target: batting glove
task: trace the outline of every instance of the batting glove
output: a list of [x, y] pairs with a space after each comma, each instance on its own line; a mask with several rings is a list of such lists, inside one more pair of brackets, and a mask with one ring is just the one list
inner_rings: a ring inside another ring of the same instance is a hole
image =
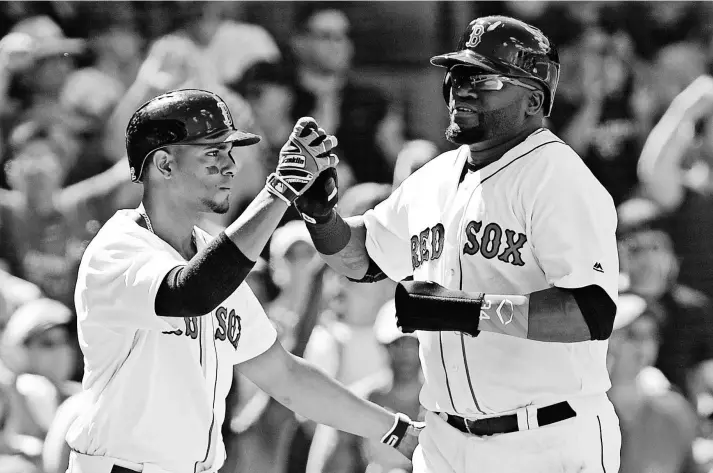
[[297, 199], [294, 204], [299, 213], [306, 222], [313, 224], [318, 224], [326, 222], [330, 217], [334, 208], [338, 202], [338, 178], [336, 168], [328, 168], [320, 174], [312, 186]]
[[280, 151], [276, 171], [267, 177], [266, 189], [271, 193], [290, 205], [310, 188], [322, 171], [337, 166], [338, 158], [332, 151], [337, 145], [337, 139], [333, 135], [329, 135], [320, 127], [312, 117], [303, 117], [298, 120], [289, 138]]

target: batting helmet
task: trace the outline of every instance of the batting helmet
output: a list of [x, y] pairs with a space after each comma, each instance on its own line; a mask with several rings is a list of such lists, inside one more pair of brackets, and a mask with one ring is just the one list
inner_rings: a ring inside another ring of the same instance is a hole
[[[558, 53], [555, 47], [539, 29], [513, 18], [502, 16], [487, 16], [471, 21], [458, 43], [457, 51], [433, 57], [431, 64], [449, 69], [455, 65], [465, 65], [480, 68], [486, 73], [534, 80], [543, 85], [546, 93], [545, 110], [547, 117], [551, 111], [559, 77], [560, 66]], [[444, 100], [449, 101], [450, 84], [447, 73], [443, 86]]]
[[226, 104], [218, 95], [204, 90], [194, 89], [180, 89], [157, 96], [140, 107], [130, 119], [126, 132], [126, 146], [132, 182], [140, 182], [145, 161], [152, 152], [168, 145], [177, 144], [188, 144], [201, 145], [231, 142], [236, 146], [248, 146], [260, 141], [260, 136], [238, 130], [234, 126], [231, 114]]

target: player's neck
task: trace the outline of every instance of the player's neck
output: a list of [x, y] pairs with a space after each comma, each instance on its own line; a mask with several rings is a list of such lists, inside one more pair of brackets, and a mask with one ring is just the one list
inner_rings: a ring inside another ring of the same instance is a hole
[[187, 260], [195, 256], [195, 247], [193, 241], [193, 228], [198, 222], [201, 215], [181, 204], [180, 200], [166, 199], [159, 199], [152, 195], [145, 192], [142, 201], [144, 208], [152, 227], [153, 232], [160, 238], [168, 243]]
[[527, 126], [517, 134], [476, 143], [469, 145], [471, 153], [468, 162], [469, 166], [479, 169], [492, 162], [496, 161], [508, 151], [526, 139], [529, 135], [542, 126], [542, 124], [533, 122]]

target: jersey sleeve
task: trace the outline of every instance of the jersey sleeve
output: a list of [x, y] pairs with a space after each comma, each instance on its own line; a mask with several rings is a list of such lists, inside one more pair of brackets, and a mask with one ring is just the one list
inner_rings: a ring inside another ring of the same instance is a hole
[[407, 198], [409, 183], [405, 182], [384, 201], [379, 204], [373, 209], [366, 212], [363, 217], [366, 228], [366, 248], [369, 255], [372, 259], [384, 272], [391, 280], [398, 281], [412, 274], [412, 268], [410, 248], [410, 237], [408, 231], [408, 215]]
[[529, 226], [528, 239], [533, 242], [534, 253], [547, 278], [549, 284], [562, 288], [576, 288], [594, 285], [602, 287], [615, 303], [617, 298], [619, 268], [616, 239], [617, 217], [613, 199], [584, 164], [580, 157], [566, 145], [557, 143], [544, 148], [530, 169], [526, 169], [528, 184], [524, 188], [523, 194]]
[[246, 283], [242, 283], [238, 290], [243, 309], [239, 314], [240, 318], [240, 340], [237, 346], [233, 363], [238, 364], [253, 358], [268, 350], [275, 342], [277, 338], [277, 333], [275, 328], [256, 297]]
[[75, 303], [79, 320], [86, 324], [99, 324], [106, 327], [158, 330], [173, 330], [172, 326], [155, 313], [155, 299], [160, 285], [168, 272], [173, 268], [186, 263], [178, 255], [152, 245], [148, 239], [154, 236], [150, 234], [142, 235], [141, 232], [131, 232], [109, 238], [101, 235], [97, 245], [88, 248], [81, 262], [75, 292]]

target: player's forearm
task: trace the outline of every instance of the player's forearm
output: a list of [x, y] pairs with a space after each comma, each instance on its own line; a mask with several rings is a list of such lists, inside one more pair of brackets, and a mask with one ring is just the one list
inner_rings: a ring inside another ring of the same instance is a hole
[[357, 396], [314, 366], [300, 358], [293, 356], [289, 372], [289, 378], [280, 383], [279, 392], [268, 392], [278, 401], [296, 413], [318, 423], [327, 425], [342, 431], [374, 440], [379, 440], [393, 426], [395, 416], [384, 409]]
[[158, 290], [155, 303], [156, 313], [161, 316], [173, 317], [201, 316], [211, 312], [243, 283], [269, 238], [279, 223], [287, 207], [286, 203], [263, 190], [253, 201], [241, 216], [205, 248], [198, 253], [184, 266], [180, 266], [169, 271]]
[[256, 261], [287, 210], [287, 203], [273, 195], [264, 188], [249, 205], [245, 211], [225, 230], [226, 234], [245, 256], [251, 260]]
[[313, 225], [309, 223], [307, 226], [314, 243], [321, 256], [330, 267], [340, 274], [356, 280], [362, 279], [365, 275], [369, 266], [369, 258], [366, 248], [366, 228], [361, 216], [352, 217], [344, 219], [335, 212], [335, 218], [340, 221], [332, 221], [326, 224]]
[[397, 287], [395, 297], [397, 323], [406, 333], [417, 330], [434, 331], [456, 331], [476, 336], [481, 332], [489, 332], [531, 340], [545, 342], [571, 343], [592, 340], [602, 340], [610, 337], [617, 306], [601, 287], [594, 285], [573, 289], [562, 289], [554, 287], [524, 295], [499, 295], [467, 292], [448, 289], [435, 283], [426, 281], [402, 281]]
[[508, 295], [486, 295], [481, 309], [479, 326], [479, 330], [487, 332], [503, 334], [536, 341], [570, 343], [591, 340], [591, 334], [574, 297], [566, 291], [556, 288], [550, 288], [543, 291], [539, 291], [526, 296]]

